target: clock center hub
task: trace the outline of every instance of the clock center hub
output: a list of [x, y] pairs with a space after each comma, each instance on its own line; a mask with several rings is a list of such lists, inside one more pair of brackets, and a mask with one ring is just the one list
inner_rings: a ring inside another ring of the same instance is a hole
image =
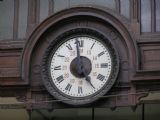
[[[89, 75], [92, 69], [92, 65], [90, 59], [86, 58], [88, 57], [80, 56], [81, 62], [82, 66], [81, 64], [81, 69], [83, 69], [85, 71], [86, 75]], [[80, 78], [84, 78], [85, 76], [82, 71], [80, 74], [77, 69], [78, 65], [77, 60], [78, 62], [78, 58], [76, 57], [77, 58], [73, 59], [70, 65], [70, 70], [72, 74], [76, 77]]]

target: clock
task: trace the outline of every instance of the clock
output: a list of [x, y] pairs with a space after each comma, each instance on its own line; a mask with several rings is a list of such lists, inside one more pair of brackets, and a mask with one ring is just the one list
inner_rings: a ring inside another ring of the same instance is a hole
[[96, 31], [90, 29], [84, 28], [80, 28], [65, 32], [60, 35], [55, 39], [50, 44], [45, 52], [42, 62], [42, 73], [43, 79], [45, 86], [50, 93], [52, 95], [56, 98], [65, 103], [72, 105], [83, 105], [94, 102], [105, 94], [110, 90], [114, 83], [116, 79], [118, 72], [119, 68], [119, 64], [118, 55], [111, 41], [106, 37], [100, 33]]

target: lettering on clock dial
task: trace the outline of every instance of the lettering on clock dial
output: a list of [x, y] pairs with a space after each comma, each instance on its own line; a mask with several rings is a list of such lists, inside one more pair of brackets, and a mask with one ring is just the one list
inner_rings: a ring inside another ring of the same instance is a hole
[[95, 42], [94, 42], [91, 47], [90, 49], [92, 49], [95, 44]]
[[71, 84], [67, 84], [66, 88], [65, 89], [65, 90], [70, 91], [72, 86]]
[[104, 55], [105, 52], [104, 51], [100, 53], [99, 52], [98, 57], [99, 57], [103, 55]]
[[82, 88], [81, 86], [78, 86], [78, 94], [82, 94], [83, 93]]
[[84, 45], [84, 40], [80, 40], [79, 42], [79, 40], [75, 42], [76, 45], [78, 41], [78, 46], [81, 47], [85, 46]]
[[64, 79], [62, 74], [61, 76], [60, 76], [56, 78], [57, 82], [61, 83]]
[[64, 62], [69, 62], [70, 60], [70, 58], [69, 57], [65, 57], [64, 60]]
[[72, 50], [72, 47], [69, 43], [66, 47], [70, 50]]
[[66, 56], [60, 55], [56, 55], [59, 57], [64, 57]]
[[87, 50], [87, 55], [91, 55], [92, 54], [91, 50]]
[[55, 65], [54, 70], [61, 70], [61, 66], [56, 66]]
[[108, 67], [108, 63], [101, 63], [101, 68], [107, 68]]
[[98, 74], [97, 79], [100, 79], [98, 80], [103, 81], [105, 78], [106, 77], [100, 74]]

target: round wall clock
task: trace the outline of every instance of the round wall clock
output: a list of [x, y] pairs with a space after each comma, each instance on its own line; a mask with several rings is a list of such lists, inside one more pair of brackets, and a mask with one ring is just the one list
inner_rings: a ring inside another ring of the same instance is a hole
[[51, 95], [65, 103], [72, 105], [83, 105], [94, 102], [108, 92], [113, 85], [116, 79], [118, 73], [119, 67], [118, 56], [116, 51], [113, 45], [109, 39], [100, 33], [96, 31], [90, 29], [84, 28], [71, 30], [65, 32], [60, 35], [54, 40], [52, 42], [49, 46], [44, 55], [42, 65], [42, 72], [43, 80], [47, 89]]

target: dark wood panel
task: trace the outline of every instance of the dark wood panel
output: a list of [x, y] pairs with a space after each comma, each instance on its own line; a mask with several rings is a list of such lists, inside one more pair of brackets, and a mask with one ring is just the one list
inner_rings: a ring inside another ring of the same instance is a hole
[[[4, 41], [0, 41], [0, 53], [4, 53], [3, 50], [12, 50], [14, 51], [9, 51], [7, 52], [10, 53], [14, 53], [15, 50], [22, 50], [24, 46], [24, 40], [18, 40], [20, 41], [16, 40], [17, 41], [9, 40], [2, 40]], [[6, 54], [7, 51], [5, 52]]]
[[7, 40], [3, 41], [0, 41], [0, 85], [17, 85], [23, 83], [21, 82], [25, 82], [21, 79], [21, 72], [20, 68], [21, 62], [21, 58], [22, 50], [24, 45], [24, 41], [16, 41]]
[[20, 62], [20, 57], [18, 56], [4, 56], [0, 57], [0, 69], [3, 68], [14, 68], [18, 67], [18, 63]]
[[141, 68], [144, 70], [160, 70], [160, 45], [158, 44], [151, 44], [149, 45], [145, 45], [141, 46], [141, 58], [142, 56], [141, 61]]
[[0, 68], [0, 81], [1, 79], [1, 78], [5, 78], [14, 77], [20, 77], [20, 72], [19, 68]]

